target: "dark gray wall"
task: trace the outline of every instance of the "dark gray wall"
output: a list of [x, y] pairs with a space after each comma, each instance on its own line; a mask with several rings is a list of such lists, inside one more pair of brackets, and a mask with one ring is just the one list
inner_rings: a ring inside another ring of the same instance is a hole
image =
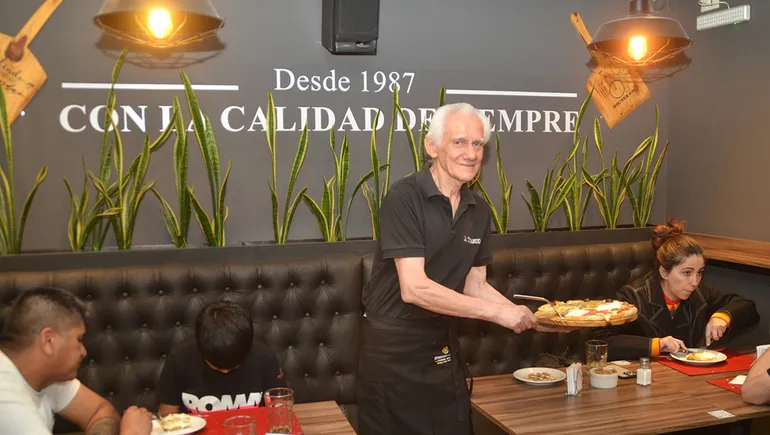
[[670, 83], [669, 133], [673, 144], [670, 151], [667, 208], [668, 215], [688, 220], [689, 231], [770, 242], [770, 228], [767, 217], [770, 211], [767, 189], [770, 179], [767, 163], [770, 159], [770, 149], [766, 132], [770, 109], [767, 103], [770, 93], [766, 78], [770, 69], [768, 54], [770, 2], [741, 0], [732, 5], [750, 4], [752, 17], [749, 22], [697, 32], [695, 26], [699, 8], [695, 2], [679, 2], [678, 18], [695, 41], [689, 52], [692, 62], [689, 68], [674, 77]]
[[[770, 180], [766, 162], [770, 156], [765, 131], [770, 112], [766, 103], [770, 93], [765, 81], [770, 65], [767, 60], [770, 31], [767, 18], [770, 13], [770, 2], [744, 0], [730, 5], [751, 4], [750, 22], [696, 32], [696, 19], [700, 12], [697, 2], [678, 2], [675, 14], [695, 42], [687, 52], [693, 61], [688, 68], [670, 79], [669, 131], [672, 143], [668, 158], [667, 211], [669, 216], [687, 220], [688, 230], [694, 232], [764, 241], [770, 240], [770, 229], [766, 218], [770, 210], [766, 187]], [[755, 301], [761, 316], [761, 323], [754, 331], [737, 339], [736, 344], [754, 345], [770, 342], [767, 314], [770, 310], [770, 280], [765, 269], [715, 263], [708, 266], [704, 282], [727, 292], [736, 292]]]
[[[379, 107], [386, 113], [386, 125], [378, 134], [380, 152], [384, 155], [391, 96], [387, 93], [361, 92], [361, 72], [415, 72], [412, 92], [402, 94], [402, 105], [413, 110], [435, 107], [441, 85], [450, 88], [566, 92], [577, 93], [577, 98], [489, 97], [448, 96], [450, 102], [464, 100], [485, 109], [506, 110], [509, 116], [521, 109], [526, 131], [527, 109], [545, 118], [547, 110], [559, 113], [561, 130], [569, 113], [577, 111], [586, 95], [584, 84], [590, 74], [588, 53], [569, 21], [569, 13], [579, 10], [592, 33], [602, 22], [626, 14], [627, 3], [614, 0], [559, 0], [483, 0], [472, 2], [453, 0], [384, 0], [381, 6], [379, 55], [372, 57], [331, 56], [320, 44], [321, 2], [305, 0], [266, 0], [255, 2], [216, 0], [214, 4], [227, 23], [218, 36], [226, 48], [209, 61], [184, 68], [194, 83], [238, 85], [238, 92], [198, 92], [204, 110], [210, 115], [216, 131], [223, 165], [230, 159], [234, 160], [227, 200], [230, 210], [227, 231], [228, 242], [272, 240], [272, 228], [268, 186], [269, 156], [263, 131], [247, 131], [252, 118], [266, 106], [267, 92], [272, 89], [278, 106], [286, 107], [287, 126], [299, 121], [300, 107], [327, 107], [334, 111], [338, 129], [348, 107], [364, 130], [364, 107]], [[106, 91], [62, 89], [63, 82], [108, 82], [115, 55], [96, 48], [101, 33], [91, 22], [102, 3], [97, 0], [63, 2], [31, 47], [48, 72], [49, 80], [13, 127], [19, 195], [25, 195], [41, 165], [49, 165], [49, 177], [40, 190], [30, 214], [24, 244], [26, 250], [68, 249], [66, 226], [70, 208], [62, 176], [79, 185], [82, 179], [81, 156], [85, 156], [91, 169], [96, 169], [102, 135], [88, 124], [86, 116], [74, 110], [69, 118], [73, 128], [86, 128], [78, 133], [68, 132], [59, 121], [63, 109], [70, 105], [85, 106], [87, 113], [106, 101]], [[557, 152], [567, 153], [571, 145], [571, 132], [547, 132], [543, 120], [529, 132], [516, 130], [501, 132], [503, 161], [510, 182], [514, 185], [509, 230], [527, 230], [534, 227], [520, 193], [525, 190], [525, 178], [538, 185]], [[653, 129], [655, 104], [661, 105], [661, 139], [666, 140], [669, 131], [668, 84], [664, 81], [650, 84], [653, 97], [611, 131], [603, 124], [608, 161], [616, 147], [623, 162]], [[352, 79], [349, 92], [305, 92], [276, 89], [274, 68], [288, 68], [297, 74], [322, 75], [333, 70]], [[298, 187], [307, 186], [313, 198], [321, 198], [321, 176], [332, 176], [332, 161], [328, 147], [328, 132], [314, 130]], [[147, 129], [154, 138], [161, 128], [161, 106], [170, 106], [174, 91], [118, 91], [118, 104], [133, 107], [146, 106]], [[133, 242], [138, 246], [170, 243], [154, 197], [148, 197], [141, 209]], [[148, 178], [174, 204], [171, 142], [153, 156]], [[120, 83], [180, 83], [177, 69], [146, 69], [127, 63], [120, 78]], [[35, 2], [0, 1], [0, 31], [15, 33], [35, 10]], [[293, 158], [299, 132], [278, 133], [279, 190], [282, 204], [289, 167]], [[351, 187], [369, 167], [369, 132], [351, 132], [352, 161]], [[196, 143], [190, 145], [190, 179], [202, 203], [208, 208], [208, 186]], [[290, 239], [316, 239], [321, 237], [314, 218], [304, 205], [298, 209]], [[348, 232], [350, 237], [371, 237], [367, 208], [359, 196], [354, 205]], [[414, 170], [402, 131], [395, 140], [392, 181]], [[652, 223], [665, 219], [667, 175], [665, 167], [660, 177]], [[139, 152], [143, 135], [132, 122], [122, 135], [129, 157]], [[230, 132], [223, 127], [221, 113], [230, 106], [242, 107], [245, 114], [232, 117], [233, 123], [247, 123], [244, 131]], [[492, 146], [484, 169], [486, 186], [492, 198], [499, 197]], [[589, 207], [587, 226], [603, 223], [594, 204]], [[190, 230], [190, 244], [203, 243], [196, 224]], [[597, 111], [591, 106], [582, 131], [587, 132]], [[626, 202], [620, 224], [630, 224], [630, 205]], [[552, 227], [566, 226], [562, 212], [555, 213]], [[597, 167], [595, 148], [591, 148], [591, 166]]]

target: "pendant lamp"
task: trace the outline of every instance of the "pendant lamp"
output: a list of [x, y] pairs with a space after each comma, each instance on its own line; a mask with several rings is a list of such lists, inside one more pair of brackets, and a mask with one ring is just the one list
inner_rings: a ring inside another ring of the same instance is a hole
[[652, 15], [650, 0], [631, 0], [629, 7], [629, 15], [621, 19], [606, 22], [599, 27], [588, 47], [593, 54], [600, 58], [609, 58], [611, 61], [633, 66], [644, 66], [657, 63], [674, 57], [681, 53], [691, 45], [692, 41], [678, 21], [671, 18]]
[[113, 37], [136, 44], [147, 45], [158, 48], [170, 48], [197, 42], [212, 36], [224, 25], [224, 19], [220, 17], [210, 0], [105, 0], [101, 9], [94, 19], [95, 24]]

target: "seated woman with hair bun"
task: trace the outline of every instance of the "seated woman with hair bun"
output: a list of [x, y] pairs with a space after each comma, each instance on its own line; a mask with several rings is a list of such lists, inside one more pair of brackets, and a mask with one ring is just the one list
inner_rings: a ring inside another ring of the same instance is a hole
[[750, 327], [758, 323], [759, 316], [754, 302], [735, 294], [722, 293], [701, 283], [705, 265], [703, 249], [693, 238], [683, 233], [683, 225], [681, 221], [673, 220], [655, 227], [652, 245], [656, 252], [656, 267], [653, 271], [620, 289], [616, 298], [634, 304], [638, 309], [638, 319], [634, 322], [600, 331], [598, 338], [605, 338], [609, 344], [609, 359], [634, 359], [707, 346], [721, 339], [727, 333]]

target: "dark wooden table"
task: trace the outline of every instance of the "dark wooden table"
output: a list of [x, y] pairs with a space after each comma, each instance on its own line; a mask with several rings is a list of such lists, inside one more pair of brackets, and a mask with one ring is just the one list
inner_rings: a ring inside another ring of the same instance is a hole
[[337, 404], [331, 400], [326, 402], [320, 402], [299, 404], [295, 404], [294, 411], [302, 427], [304, 435], [330, 435], [334, 434], [349, 435], [355, 435], [355, 432]]
[[[337, 404], [331, 400], [326, 402], [317, 402], [311, 403], [295, 404], [294, 411], [302, 427], [303, 435], [357, 435]], [[68, 435], [82, 435], [82, 433], [76, 433]]]
[[[474, 410], [490, 420], [505, 432], [517, 435], [533, 435], [603, 433], [616, 433], [626, 435], [648, 435], [722, 424], [734, 421], [770, 415], [770, 406], [756, 406], [745, 404], [740, 395], [708, 383], [705, 381], [743, 374], [747, 371], [690, 376], [653, 361], [652, 385], [645, 387], [636, 385], [636, 379], [620, 380], [616, 389], [604, 390], [591, 388], [589, 377], [583, 376], [584, 388], [581, 396], [565, 396], [566, 386], [564, 382], [551, 386], [531, 386], [515, 380], [511, 374], [479, 378], [475, 378], [471, 401]], [[707, 412], [724, 409], [736, 417], [718, 419]], [[635, 370], [636, 364], [628, 367]]]

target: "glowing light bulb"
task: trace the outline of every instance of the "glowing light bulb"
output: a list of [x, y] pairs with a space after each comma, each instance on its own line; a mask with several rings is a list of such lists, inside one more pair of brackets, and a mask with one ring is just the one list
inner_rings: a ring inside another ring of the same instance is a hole
[[148, 22], [148, 29], [153, 36], [158, 39], [164, 39], [169, 36], [172, 30], [172, 20], [170, 12], [167, 9], [157, 8], [150, 11], [147, 22]]
[[634, 60], [639, 61], [647, 55], [648, 50], [646, 37], [642, 36], [634, 36], [630, 38], [628, 46], [628, 53]]

